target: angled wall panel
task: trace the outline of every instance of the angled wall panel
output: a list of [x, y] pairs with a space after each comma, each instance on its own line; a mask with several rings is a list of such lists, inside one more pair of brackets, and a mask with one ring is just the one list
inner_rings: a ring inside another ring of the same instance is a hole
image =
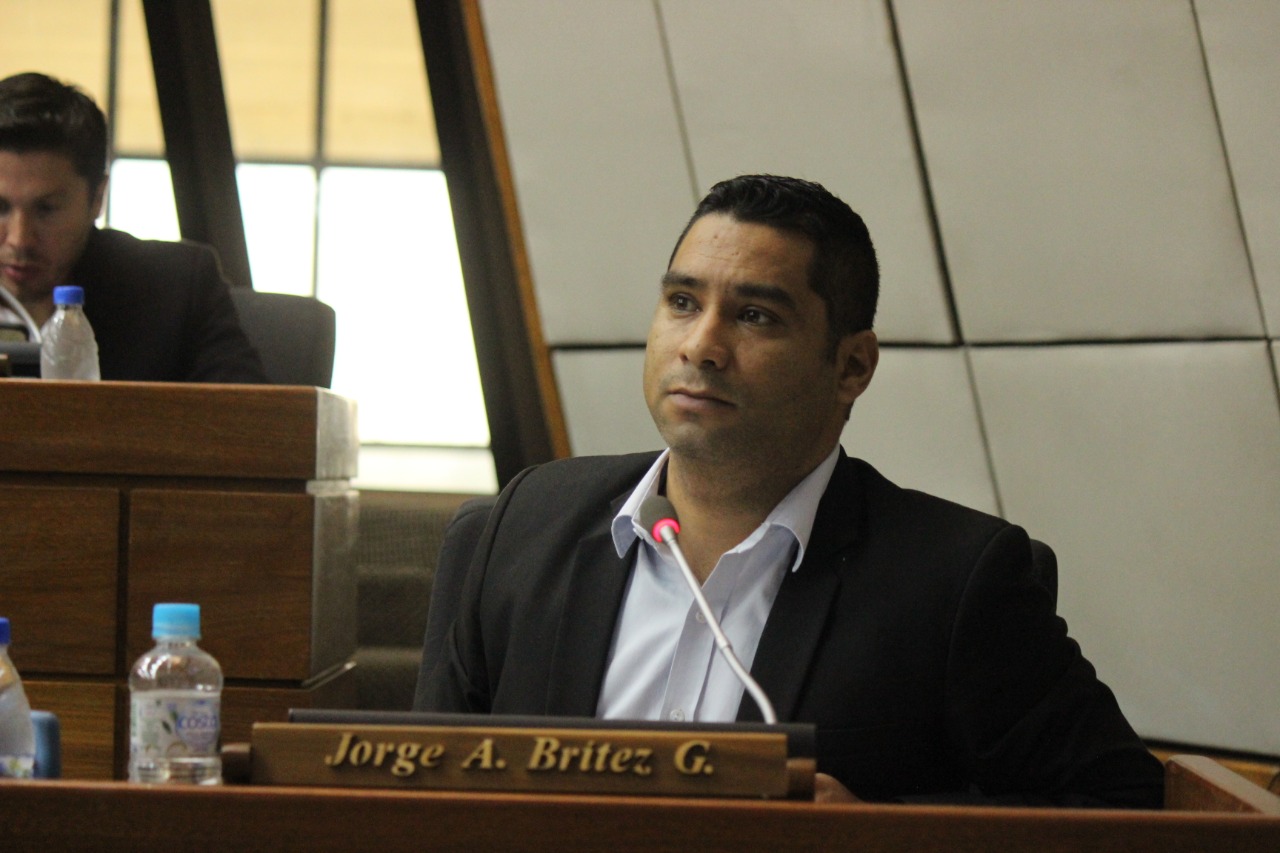
[[1273, 754], [1280, 753], [1280, 720], [1274, 712], [1280, 662], [1274, 652], [1280, 641], [1276, 604], [1280, 599], [1280, 525], [1275, 524], [1280, 498], [1280, 420], [1265, 342], [985, 348], [972, 355], [997, 480], [1007, 516], [1055, 548], [1060, 558], [1060, 611], [1141, 734], [1148, 737]]
[[549, 344], [643, 342], [669, 252], [695, 202], [684, 154], [654, 7], [649, 0], [601, 3], [596, 0], [560, 0], [554, 4], [507, 0], [484, 0], [481, 7], [545, 336]]
[[737, 174], [767, 172], [817, 180], [846, 201], [866, 219], [880, 259], [884, 289], [876, 328], [886, 341], [951, 342], [954, 337], [941, 279], [889, 22], [882, 0], [809, 0], [800, 4], [764, 0], [660, 0], [699, 190]]
[[1280, 138], [1280, 110], [1277, 106], [1277, 94], [1280, 90], [1280, 52], [1276, 45], [1276, 34], [1280, 32], [1280, 4], [1270, 0], [1197, 0], [1196, 6], [1206, 58], [1257, 281], [1272, 337], [1280, 335], [1280, 157], [1277, 153], [1277, 142]]
[[634, 349], [567, 351], [555, 352], [554, 361], [569, 430], [571, 449], [576, 456], [661, 449], [665, 446], [649, 414], [644, 398], [642, 385], [644, 349]]
[[964, 351], [952, 349], [883, 348], [880, 364], [871, 386], [857, 402], [841, 439], [848, 454], [863, 458], [899, 485], [925, 491], [995, 515], [997, 504], [978, 421]]
[[[1275, 364], [1276, 376], [1280, 376], [1280, 342], [1273, 340], [1268, 343]], [[1278, 388], [1276, 393], [1280, 394], [1280, 388]]]
[[1260, 335], [1261, 324], [1191, 8], [1185, 0], [1078, 0], [1068, 3], [1045, 0], [898, 0], [895, 6], [963, 335], [974, 341], [1243, 336]]

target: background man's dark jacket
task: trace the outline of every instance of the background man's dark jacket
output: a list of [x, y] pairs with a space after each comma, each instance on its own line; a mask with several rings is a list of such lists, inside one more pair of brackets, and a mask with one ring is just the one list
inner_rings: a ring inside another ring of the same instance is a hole
[[209, 247], [192, 243], [139, 240], [121, 231], [95, 229], [68, 282], [85, 288], [85, 311], [97, 339], [102, 380], [117, 380], [258, 383], [267, 381], [258, 355], [244, 334], [215, 254]]

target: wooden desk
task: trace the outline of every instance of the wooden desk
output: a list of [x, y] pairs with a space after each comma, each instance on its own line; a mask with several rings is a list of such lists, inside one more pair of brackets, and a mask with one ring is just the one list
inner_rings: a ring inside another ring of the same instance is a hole
[[1280, 817], [1201, 812], [1148, 812], [888, 806], [822, 806], [806, 803], [354, 790], [232, 787], [205, 789], [133, 786], [123, 783], [0, 782], [0, 822], [5, 851], [191, 850], [237, 849], [347, 853], [360, 850], [395, 851], [608, 851], [612, 853], [702, 850], [735, 853], [751, 850], [780, 851], [846, 850], [866, 852], [995, 851], [1002, 853], [1077, 853], [1110, 850], [1150, 853], [1217, 850], [1270, 853], [1280, 849]]
[[282, 719], [288, 707], [351, 705], [354, 697], [349, 661], [356, 644], [354, 547], [358, 508], [357, 493], [350, 487], [358, 449], [354, 403], [325, 390], [304, 387], [0, 380], [0, 610], [13, 624], [13, 655], [34, 707], [56, 712], [62, 722], [64, 776], [108, 779], [122, 772], [127, 755], [127, 673], [134, 660], [150, 646], [151, 607], [159, 601], [192, 601], [202, 605], [203, 646], [219, 660], [226, 678], [223, 729], [227, 740], [247, 740], [254, 720]]

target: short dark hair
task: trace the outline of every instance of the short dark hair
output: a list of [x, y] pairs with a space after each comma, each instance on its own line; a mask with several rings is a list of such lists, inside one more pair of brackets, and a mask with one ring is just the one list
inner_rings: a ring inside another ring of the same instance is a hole
[[829, 333], [832, 349], [846, 335], [872, 328], [878, 300], [879, 272], [874, 248], [867, 228], [861, 217], [843, 201], [817, 183], [800, 179], [770, 175], [743, 175], [716, 184], [701, 201], [677, 241], [671, 260], [693, 223], [704, 216], [715, 213], [725, 214], [740, 222], [760, 224], [806, 236], [814, 245], [814, 256], [809, 276], [810, 287], [823, 299], [827, 309]]
[[85, 178], [91, 189], [97, 188], [105, 176], [107, 156], [107, 133], [105, 117], [94, 101], [81, 90], [40, 73], [25, 72], [0, 80], [0, 150], [19, 152], [51, 151], [68, 156], [78, 174]]

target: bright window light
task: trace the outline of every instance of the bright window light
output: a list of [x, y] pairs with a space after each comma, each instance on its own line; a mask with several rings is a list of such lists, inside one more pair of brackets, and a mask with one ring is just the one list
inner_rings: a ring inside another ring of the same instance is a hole
[[263, 164], [242, 164], [237, 167], [237, 179], [254, 289], [304, 296], [313, 296], [313, 271], [315, 239], [316, 180], [314, 167], [306, 165]]
[[[316, 180], [314, 168], [308, 165], [244, 164], [237, 166], [237, 178], [254, 287], [258, 290], [309, 296], [313, 293], [313, 272]], [[169, 170], [166, 161], [147, 159], [119, 159], [112, 165], [108, 225], [143, 239], [177, 240], [180, 234]]]
[[151, 159], [118, 159], [111, 163], [107, 218], [109, 227], [127, 232], [141, 239], [178, 240], [180, 234], [169, 169], [166, 161]]
[[488, 447], [489, 437], [446, 185], [442, 173], [425, 170], [330, 167], [321, 172], [317, 296], [335, 309], [339, 323], [333, 389], [358, 401], [361, 439], [364, 444]]

